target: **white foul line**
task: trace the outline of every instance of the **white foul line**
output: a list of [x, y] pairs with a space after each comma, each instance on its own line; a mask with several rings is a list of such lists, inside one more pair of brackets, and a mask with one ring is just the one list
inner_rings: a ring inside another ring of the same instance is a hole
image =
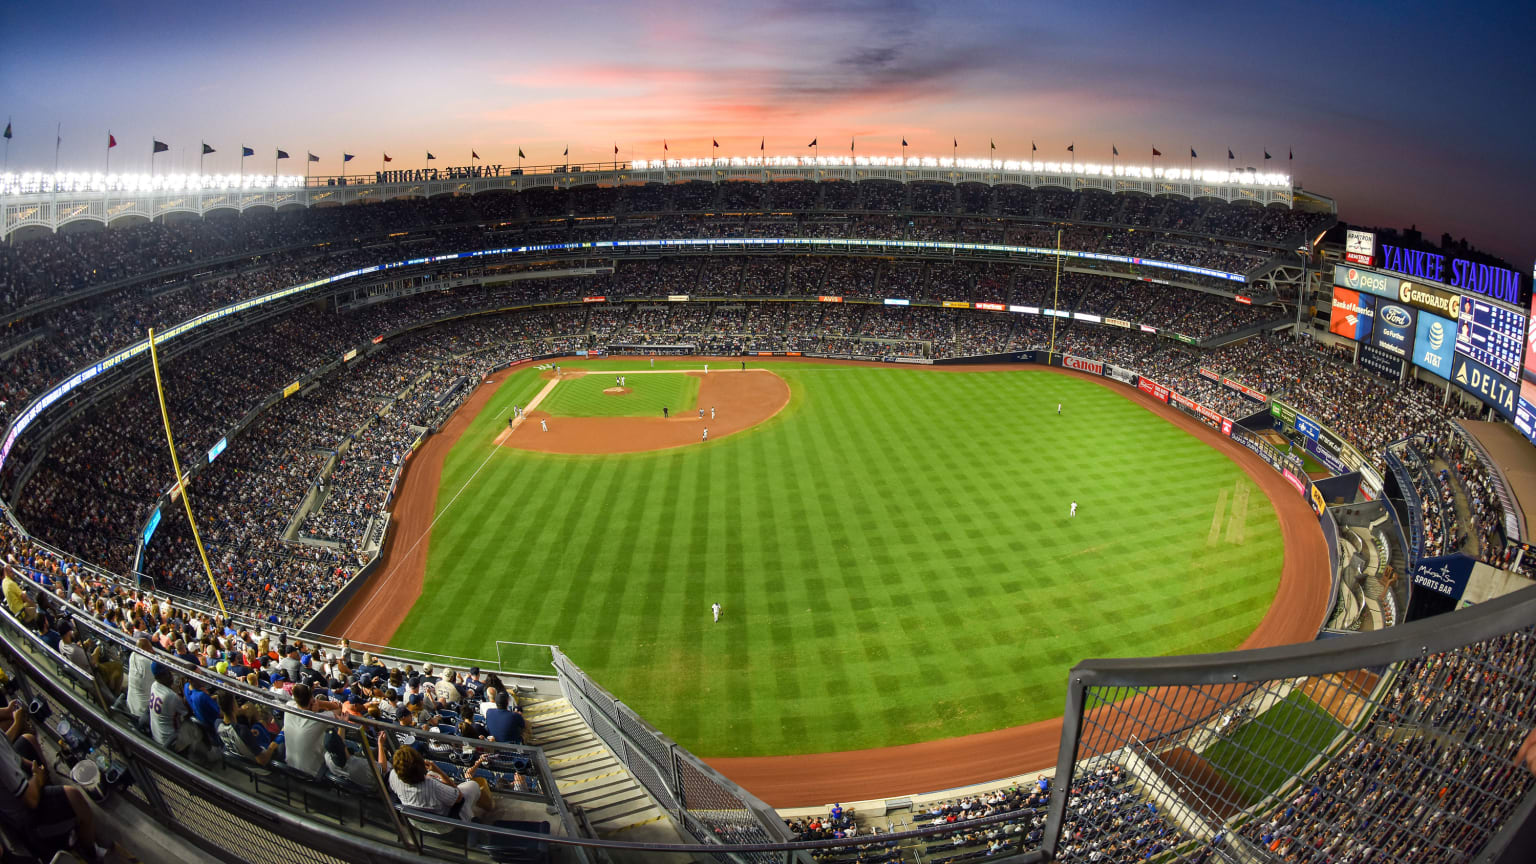
[[[358, 612], [355, 620], [361, 620], [364, 615], [383, 594], [383, 590], [422, 540], [429, 536], [436, 524], [451, 507], [489, 461], [500, 449], [501, 436], [498, 436], [494, 446], [482, 462], [421, 534], [401, 556], [392, 568], [372, 590], [372, 595], [367, 603]], [[548, 382], [524, 409], [524, 413], [534, 409], [556, 385], [559, 379], [555, 379]], [[511, 428], [521, 424], [526, 417], [515, 418]], [[497, 420], [508, 411], [510, 407], [497, 414]]]

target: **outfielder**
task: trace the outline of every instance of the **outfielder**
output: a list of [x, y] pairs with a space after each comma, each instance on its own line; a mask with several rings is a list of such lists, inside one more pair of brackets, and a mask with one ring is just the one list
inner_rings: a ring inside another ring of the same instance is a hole
[[1059, 417], [1060, 416], [1062, 412], [1062, 403], [1058, 403], [1058, 407], [1057, 411]]
[[1077, 501], [1072, 501], [1070, 506], [1069, 517], [1074, 517], [1078, 507]]
[[714, 602], [711, 607], [714, 622], [718, 623], [722, 607], [720, 603]]

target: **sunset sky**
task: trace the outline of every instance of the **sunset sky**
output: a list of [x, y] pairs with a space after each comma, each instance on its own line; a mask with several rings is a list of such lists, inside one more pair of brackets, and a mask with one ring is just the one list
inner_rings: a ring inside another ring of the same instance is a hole
[[1032, 139], [1045, 160], [1064, 158], [1070, 142], [1081, 161], [1107, 161], [1112, 143], [1127, 162], [1146, 163], [1154, 146], [1181, 168], [1193, 146], [1205, 167], [1225, 167], [1228, 146], [1241, 166], [1260, 166], [1267, 147], [1280, 171], [1293, 147], [1292, 173], [1301, 186], [1334, 198], [1346, 220], [1453, 232], [1527, 270], [1536, 252], [1528, 211], [1535, 196], [1532, 21], [1518, 3], [1475, 3], [1446, 7], [1388, 2], [1323, 4], [881, 2], [547, 3], [84, 3], [0, 3], [0, 110], [13, 124], [8, 170], [52, 170], [56, 124], [62, 124], [61, 169], [103, 170], [108, 129], [117, 137], [112, 170], [148, 170], [152, 136], [170, 144], [156, 170], [195, 170], [200, 140], [216, 148], [205, 170], [235, 172], [242, 143], [257, 150], [245, 170], [271, 172], [275, 147], [293, 154], [283, 173], [303, 173], [305, 150], [319, 155], [316, 174], [339, 173], [342, 151], [356, 154], [353, 172], [376, 171], [386, 150], [397, 167], [421, 167], [429, 149], [443, 166], [468, 164], [472, 148], [489, 162], [514, 163], [520, 146], [534, 163], [557, 162], [565, 145], [576, 160], [659, 157], [664, 138], [675, 155], [709, 155], [712, 137], [725, 155], [754, 155], [762, 136], [770, 153], [799, 154], [814, 136], [828, 153], [895, 153], [906, 136], [910, 155], [948, 155], [955, 137], [962, 156], [984, 157], [993, 138], [1000, 158], [1027, 158]]

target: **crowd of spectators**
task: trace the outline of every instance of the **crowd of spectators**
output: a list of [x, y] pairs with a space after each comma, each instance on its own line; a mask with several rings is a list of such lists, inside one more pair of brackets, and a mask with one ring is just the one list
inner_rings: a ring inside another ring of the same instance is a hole
[[1531, 690], [1536, 663], [1536, 639], [1527, 627], [1450, 653], [1434, 654], [1402, 664], [1383, 701], [1345, 752], [1326, 762], [1267, 814], [1246, 822], [1240, 833], [1283, 861], [1397, 861], [1413, 864], [1471, 859], [1487, 839], [1492, 828], [1507, 821], [1512, 802], [1519, 802], [1532, 786], [1532, 775], [1514, 757], [1536, 719], [1536, 693]]

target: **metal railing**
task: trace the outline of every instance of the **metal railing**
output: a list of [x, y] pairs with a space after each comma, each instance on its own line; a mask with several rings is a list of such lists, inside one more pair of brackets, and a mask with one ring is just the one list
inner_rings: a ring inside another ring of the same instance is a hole
[[[1492, 859], [1503, 846], [1512, 818], [1533, 799], [1533, 777], [1514, 760], [1521, 742], [1536, 725], [1536, 589], [1528, 589], [1456, 613], [1376, 632], [1299, 645], [1196, 657], [1085, 661], [1072, 670], [1058, 771], [1045, 849], [1062, 860], [1085, 855], [1087, 836], [1095, 850], [1120, 852], [1157, 835], [1170, 847], [1228, 862], [1357, 860], [1413, 863]], [[1097, 806], [1067, 808], [1066, 790], [1092, 781], [1112, 765], [1117, 791]]]

